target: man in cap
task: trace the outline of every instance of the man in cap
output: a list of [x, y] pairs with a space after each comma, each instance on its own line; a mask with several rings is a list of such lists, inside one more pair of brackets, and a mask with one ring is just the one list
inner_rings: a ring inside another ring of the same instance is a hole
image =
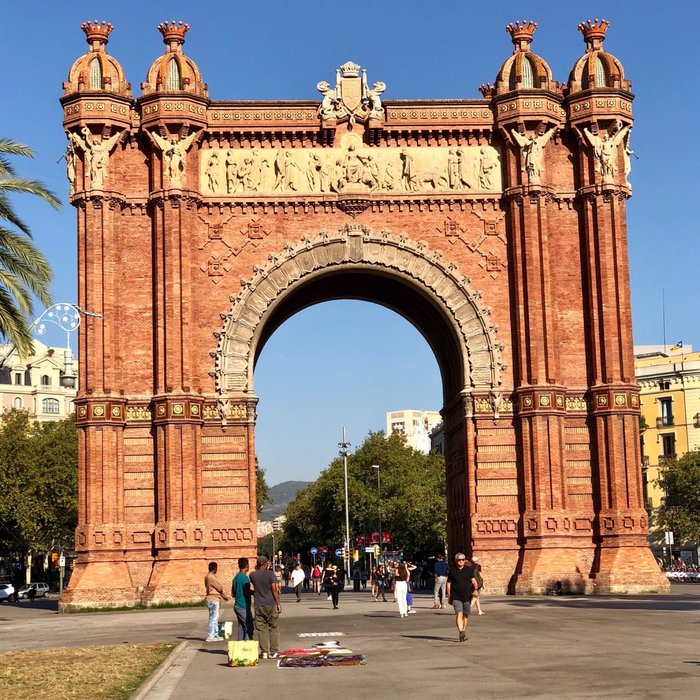
[[459, 636], [459, 642], [467, 641], [466, 630], [470, 611], [472, 594], [477, 588], [477, 582], [474, 576], [474, 570], [466, 565], [466, 555], [458, 552], [455, 556], [455, 565], [450, 567], [447, 579], [447, 600], [454, 608]]
[[257, 558], [256, 570], [250, 574], [250, 581], [254, 599], [254, 626], [258, 634], [261, 658], [277, 658], [279, 653], [279, 632], [278, 619], [281, 612], [280, 587], [276, 576], [269, 568], [269, 561], [266, 556], [262, 555]]

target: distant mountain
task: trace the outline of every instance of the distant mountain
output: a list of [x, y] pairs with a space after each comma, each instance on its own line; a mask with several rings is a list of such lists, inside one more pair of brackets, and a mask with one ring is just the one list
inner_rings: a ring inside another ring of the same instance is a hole
[[295, 497], [298, 492], [307, 486], [311, 482], [299, 481], [286, 481], [269, 488], [269, 495], [273, 503], [267, 504], [263, 507], [259, 516], [259, 520], [271, 520], [284, 514], [288, 505]]

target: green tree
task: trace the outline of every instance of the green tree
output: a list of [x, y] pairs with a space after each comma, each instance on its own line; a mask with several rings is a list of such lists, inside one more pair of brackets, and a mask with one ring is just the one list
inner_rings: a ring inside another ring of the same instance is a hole
[[[412, 557], [425, 556], [444, 549], [446, 522], [445, 477], [443, 457], [436, 454], [425, 455], [406, 446], [403, 437], [394, 433], [387, 439], [382, 432], [369, 434], [362, 445], [348, 459], [348, 488], [351, 537], [367, 535], [378, 530], [381, 507], [382, 529], [391, 533], [393, 547]], [[313, 545], [341, 546], [345, 538], [345, 507], [343, 461], [339, 458], [334, 460], [318, 479], [300, 492], [287, 508], [284, 532], [286, 546], [292, 551], [306, 552]], [[379, 493], [375, 464], [380, 466], [381, 499]]]
[[8, 139], [0, 139], [0, 333], [11, 341], [21, 354], [30, 354], [32, 345], [28, 320], [33, 314], [32, 293], [46, 306], [52, 304], [49, 290], [52, 274], [48, 262], [33, 243], [30, 230], [17, 214], [10, 200], [10, 195], [14, 193], [27, 193], [43, 199], [57, 209], [61, 206], [57, 197], [38, 181], [25, 179], [18, 176], [8, 156], [20, 156], [33, 157], [33, 151], [27, 146]]
[[4, 413], [0, 418], [0, 547], [8, 553], [36, 551], [47, 552], [63, 543], [72, 542], [73, 532], [77, 523], [77, 432], [73, 418], [41, 424], [32, 421], [26, 411], [14, 409]]
[[256, 471], [256, 501], [257, 513], [259, 514], [264, 506], [272, 502], [272, 500], [269, 495], [269, 486], [266, 481], [265, 476], [265, 470], [257, 466]]
[[673, 531], [677, 540], [689, 542], [700, 542], [700, 450], [695, 449], [676, 460], [669, 460], [661, 470], [659, 479], [659, 483], [665, 494], [664, 502], [659, 512], [659, 518], [666, 528]]

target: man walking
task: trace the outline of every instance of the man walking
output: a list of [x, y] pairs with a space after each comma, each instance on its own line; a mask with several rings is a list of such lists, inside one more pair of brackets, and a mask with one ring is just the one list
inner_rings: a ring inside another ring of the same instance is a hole
[[257, 632], [261, 651], [260, 658], [277, 658], [279, 654], [279, 614], [281, 613], [280, 586], [276, 576], [269, 568], [269, 561], [266, 556], [262, 555], [257, 558], [256, 571], [250, 574], [250, 579], [254, 600], [254, 627]]
[[433, 609], [445, 608], [447, 575], [449, 571], [449, 567], [445, 561], [443, 555], [437, 555], [434, 567], [434, 575], [435, 579], [434, 588], [434, 602]]
[[467, 641], [466, 631], [471, 605], [472, 594], [477, 588], [477, 582], [474, 576], [474, 570], [466, 566], [466, 555], [458, 552], [455, 556], [455, 566], [449, 568], [446, 586], [447, 600], [453, 606], [456, 617], [456, 624], [459, 634], [459, 642]]
[[208, 620], [208, 632], [206, 642], [222, 641], [224, 639], [219, 636], [218, 623], [220, 601], [229, 599], [224, 592], [223, 586], [216, 576], [218, 567], [217, 562], [210, 562], [208, 566], [208, 572], [205, 578], [206, 601], [209, 615]]
[[296, 596], [296, 601], [299, 602], [301, 601], [301, 589], [306, 577], [306, 575], [300, 563], [297, 563], [291, 573], [291, 582], [295, 592]]
[[249, 560], [245, 557], [241, 557], [238, 561], [239, 572], [235, 576], [232, 581], [232, 595], [234, 598], [234, 611], [237, 619], [238, 627], [238, 632], [237, 637], [238, 641], [252, 640], [253, 636], [253, 622], [251, 608], [251, 589], [250, 580], [248, 576], [249, 566]]

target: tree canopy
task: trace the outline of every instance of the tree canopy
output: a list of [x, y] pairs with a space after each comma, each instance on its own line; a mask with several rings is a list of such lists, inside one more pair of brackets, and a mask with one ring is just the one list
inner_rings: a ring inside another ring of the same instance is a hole
[[33, 157], [33, 151], [27, 146], [8, 139], [0, 139], [0, 334], [9, 339], [17, 348], [21, 354], [31, 354], [30, 319], [33, 313], [32, 293], [47, 307], [52, 303], [49, 288], [52, 276], [48, 262], [34, 244], [28, 227], [17, 214], [10, 199], [10, 194], [25, 193], [44, 199], [56, 209], [60, 208], [60, 200], [40, 182], [19, 177], [16, 172], [9, 156]]
[[678, 459], [667, 461], [660, 473], [659, 484], [665, 493], [665, 499], [659, 514], [661, 520], [667, 528], [674, 532], [676, 540], [691, 542], [700, 542], [700, 450], [696, 449], [687, 453]]
[[[348, 492], [351, 539], [378, 531], [380, 511], [383, 531], [391, 533], [391, 549], [401, 550], [409, 557], [428, 556], [444, 550], [446, 527], [446, 506], [444, 460], [440, 454], [425, 455], [407, 446], [402, 435], [394, 434], [385, 439], [383, 432], [371, 432], [360, 447], [348, 457]], [[345, 501], [343, 459], [338, 457], [321, 474], [317, 480], [298, 493], [287, 509], [284, 530], [284, 549], [305, 555], [312, 546], [341, 547], [345, 539]], [[381, 490], [379, 495], [378, 476]], [[372, 466], [379, 465], [379, 471]]]
[[72, 543], [77, 520], [77, 431], [73, 418], [40, 424], [31, 420], [25, 410], [11, 409], [0, 416], [0, 550], [9, 554], [31, 550], [48, 551], [62, 543]]

